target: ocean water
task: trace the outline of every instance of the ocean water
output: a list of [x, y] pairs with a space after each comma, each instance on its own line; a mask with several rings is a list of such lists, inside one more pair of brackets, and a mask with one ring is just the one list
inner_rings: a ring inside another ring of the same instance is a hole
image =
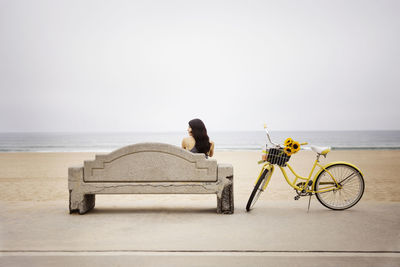
[[[180, 146], [182, 139], [188, 134], [185, 132], [133, 132], [131, 133], [0, 133], [0, 152], [81, 152], [85, 151], [90, 152], [109, 152], [127, 145], [144, 142], [158, 142], [167, 143]], [[276, 143], [283, 143], [286, 138], [290, 137], [297, 141], [304, 142], [315, 145], [326, 146], [330, 146], [334, 149], [400, 149], [400, 131], [296, 131], [277, 131], [271, 133], [272, 140]], [[233, 132], [209, 132], [209, 136], [215, 143], [215, 150], [259, 150], [265, 147], [266, 137], [264, 131]]]

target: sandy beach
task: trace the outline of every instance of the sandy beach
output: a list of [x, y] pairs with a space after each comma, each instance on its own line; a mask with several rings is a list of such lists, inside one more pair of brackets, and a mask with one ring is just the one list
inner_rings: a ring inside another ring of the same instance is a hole
[[[83, 161], [93, 159], [96, 153], [0, 153], [0, 201], [33, 201], [68, 200], [67, 179], [67, 167], [82, 165]], [[395, 185], [399, 178], [400, 168], [400, 150], [335, 150], [330, 152], [326, 158], [321, 157], [321, 162], [344, 161], [352, 163], [359, 167], [363, 173], [366, 185], [365, 191], [362, 201], [400, 202], [400, 196]], [[250, 193], [261, 166], [257, 164], [261, 154], [257, 151], [216, 151], [214, 158], [220, 163], [231, 163], [234, 168], [235, 198], [240, 199], [246, 199]], [[294, 190], [287, 184], [279, 170], [277, 169], [263, 198], [273, 200], [293, 200]], [[311, 169], [315, 156], [314, 152], [308, 151], [302, 151], [292, 157], [290, 163], [300, 175], [307, 176]], [[236, 208], [242, 208], [240, 201]]]

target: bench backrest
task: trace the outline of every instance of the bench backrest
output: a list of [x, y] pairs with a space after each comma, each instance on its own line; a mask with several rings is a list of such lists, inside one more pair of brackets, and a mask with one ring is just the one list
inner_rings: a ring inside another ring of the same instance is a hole
[[139, 143], [141, 144], [130, 145], [104, 155], [96, 155], [95, 161], [84, 161], [84, 182], [165, 182], [198, 181], [200, 182], [217, 180], [217, 162], [214, 160], [206, 159], [204, 154], [194, 154], [179, 147], [167, 144], [157, 143]]

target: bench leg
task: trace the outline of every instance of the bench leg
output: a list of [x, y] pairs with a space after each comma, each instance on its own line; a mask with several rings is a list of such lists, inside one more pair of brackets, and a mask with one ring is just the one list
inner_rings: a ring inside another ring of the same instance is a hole
[[77, 193], [73, 190], [69, 190], [69, 209], [70, 213], [77, 212], [79, 212], [79, 214], [84, 214], [94, 208], [95, 204], [95, 195], [93, 194], [87, 194]]
[[[233, 188], [233, 183], [232, 183], [225, 186], [220, 197], [217, 196], [217, 213], [220, 214], [233, 214], [234, 212], [234, 207]], [[229, 177], [226, 178], [233, 181], [233, 176]]]

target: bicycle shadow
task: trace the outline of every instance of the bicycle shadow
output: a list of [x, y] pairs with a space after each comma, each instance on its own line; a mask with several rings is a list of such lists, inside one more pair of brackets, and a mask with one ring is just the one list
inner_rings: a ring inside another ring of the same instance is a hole
[[247, 214], [254, 214], [265, 213], [278, 216], [282, 215], [286, 215], [290, 213], [307, 214], [336, 215], [343, 214], [341, 215], [348, 214], [356, 214], [364, 211], [363, 207], [355, 206], [345, 210], [334, 210], [324, 207], [320, 203], [312, 201], [308, 210], [308, 201], [304, 201], [306, 200], [294, 203], [289, 201], [287, 202], [281, 202], [277, 203], [275, 202], [257, 203], [257, 205]]

